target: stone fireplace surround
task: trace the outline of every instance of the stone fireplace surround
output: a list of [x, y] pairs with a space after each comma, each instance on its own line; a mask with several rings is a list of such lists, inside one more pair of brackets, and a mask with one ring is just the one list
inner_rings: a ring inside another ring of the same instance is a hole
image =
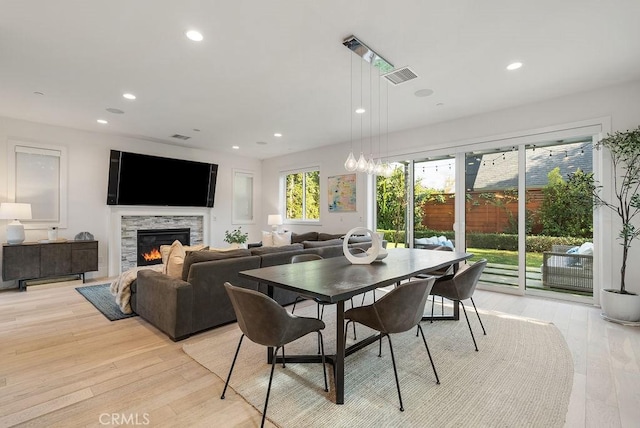
[[114, 276], [137, 266], [137, 229], [189, 228], [191, 245], [209, 242], [209, 209], [190, 208], [144, 207], [129, 208], [119, 206], [112, 208], [111, 216], [111, 225], [110, 230], [112, 235], [110, 241], [109, 276]]

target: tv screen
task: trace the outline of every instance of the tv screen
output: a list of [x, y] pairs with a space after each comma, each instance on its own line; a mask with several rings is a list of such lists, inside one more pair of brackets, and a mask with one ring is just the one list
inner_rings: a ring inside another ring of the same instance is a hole
[[[213, 207], [214, 201], [218, 165], [214, 164], [155, 156], [111, 150], [109, 172], [107, 205], [139, 205], [162, 206], [206, 207]], [[167, 182], [176, 183], [168, 186]]]

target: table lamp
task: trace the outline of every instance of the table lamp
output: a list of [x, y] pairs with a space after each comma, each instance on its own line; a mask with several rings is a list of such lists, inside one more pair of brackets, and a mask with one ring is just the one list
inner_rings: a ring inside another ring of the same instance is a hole
[[271, 214], [273, 215], [268, 215], [268, 225], [272, 226], [272, 230], [273, 232], [277, 232], [278, 226], [282, 224], [282, 216], [279, 214]]
[[27, 203], [0, 203], [0, 219], [13, 219], [13, 221], [8, 224], [6, 230], [6, 239], [8, 244], [21, 244], [25, 239], [24, 227], [19, 220], [32, 219], [31, 208], [31, 204]]

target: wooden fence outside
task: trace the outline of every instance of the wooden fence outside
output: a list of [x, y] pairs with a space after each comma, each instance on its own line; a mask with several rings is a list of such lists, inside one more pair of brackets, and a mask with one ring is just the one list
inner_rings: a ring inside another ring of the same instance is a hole
[[[466, 211], [466, 226], [468, 232], [489, 233], [504, 233], [512, 229], [511, 219], [516, 226], [518, 215], [518, 203], [517, 198], [505, 191], [485, 192], [474, 191], [467, 192]], [[421, 224], [428, 229], [444, 231], [453, 229], [455, 206], [454, 194], [442, 194], [445, 202], [441, 203], [431, 201], [423, 204], [423, 215]], [[541, 189], [528, 189], [526, 196], [526, 208], [532, 215], [532, 233], [537, 233], [541, 230], [542, 226], [537, 220], [536, 214], [542, 205], [543, 197]]]

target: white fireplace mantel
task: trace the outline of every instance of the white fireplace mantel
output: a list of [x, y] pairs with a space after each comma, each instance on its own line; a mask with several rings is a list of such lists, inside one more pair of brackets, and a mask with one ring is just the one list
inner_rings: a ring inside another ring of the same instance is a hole
[[109, 276], [115, 276], [120, 274], [122, 270], [122, 218], [130, 216], [150, 217], [193, 216], [202, 217], [202, 233], [203, 243], [209, 243], [210, 235], [210, 208], [184, 207], [145, 207], [137, 206], [133, 207], [123, 206], [112, 206], [111, 209], [109, 230], [111, 235], [109, 241]]

